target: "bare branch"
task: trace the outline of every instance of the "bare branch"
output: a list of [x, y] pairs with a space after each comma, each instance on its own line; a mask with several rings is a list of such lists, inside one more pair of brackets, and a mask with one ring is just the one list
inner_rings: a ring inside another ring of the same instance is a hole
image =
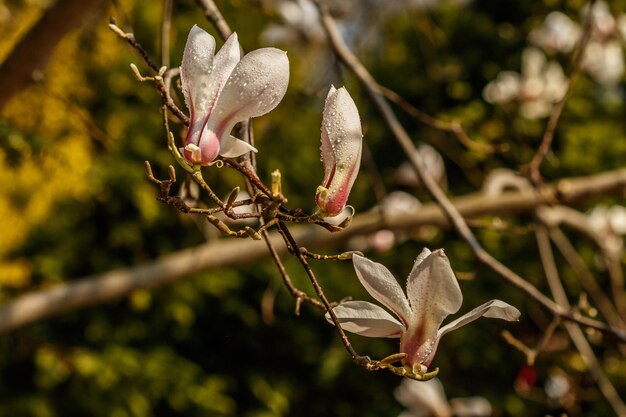
[[[63, 285], [22, 295], [0, 307], [0, 334], [5, 334], [28, 324], [79, 309], [108, 303], [127, 296], [135, 290], [153, 288], [169, 284], [198, 272], [217, 268], [236, 267], [268, 257], [267, 246], [257, 241], [222, 239], [214, 242], [170, 254], [148, 263], [133, 267], [75, 279]], [[372, 232], [381, 228], [404, 230], [425, 225], [449, 226], [446, 216], [437, 204], [429, 203], [423, 205], [413, 213], [400, 215], [392, 213], [387, 214], [383, 224], [379, 213], [371, 212], [355, 216], [350, 227], [339, 233], [328, 233], [316, 226], [299, 226], [290, 229], [294, 238], [303, 247], [333, 247], [347, 241], [351, 237]], [[523, 214], [532, 212], [545, 201], [540, 194], [516, 192], [502, 194], [497, 200], [478, 193], [456, 198], [454, 204], [461, 214], [467, 217], [508, 214]], [[613, 193], [623, 193], [626, 189], [626, 169], [591, 176], [562, 180], [556, 185], [545, 187], [547, 193], [556, 194], [564, 201], [572, 203], [591, 197]], [[268, 242], [276, 246], [276, 253], [284, 255], [287, 251], [278, 233], [268, 233]], [[612, 331], [621, 341], [626, 341], [626, 335], [614, 329], [603, 328], [604, 331]], [[602, 324], [585, 318], [584, 324], [602, 328]]]
[[[588, 370], [596, 380], [599, 388], [613, 409], [617, 416], [626, 416], [626, 404], [621, 400], [617, 391], [603, 371], [601, 366], [583, 332], [578, 324], [571, 322], [565, 322], [564, 325], [569, 335], [582, 357]], [[570, 309], [571, 307], [569, 303], [558, 272], [558, 268], [555, 262], [546, 226], [538, 224], [536, 228], [536, 236], [540, 255], [544, 268], [549, 286], [554, 297], [558, 304], [565, 308]]]

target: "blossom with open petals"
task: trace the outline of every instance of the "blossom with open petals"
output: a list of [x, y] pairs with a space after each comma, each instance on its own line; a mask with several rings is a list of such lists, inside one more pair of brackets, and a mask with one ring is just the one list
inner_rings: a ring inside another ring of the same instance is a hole
[[315, 199], [322, 216], [335, 216], [342, 212], [346, 204], [350, 191], [359, 171], [362, 148], [362, 134], [360, 118], [355, 104], [345, 87], [338, 89], [332, 86], [325, 101], [321, 131], [321, 158], [325, 173], [322, 183], [317, 189]]
[[285, 52], [274, 48], [263, 48], [250, 52], [242, 58], [236, 32], [231, 35], [216, 55], [215, 52], [216, 42], [212, 36], [197, 26], [193, 26], [187, 40], [180, 69], [183, 91], [186, 103], [190, 111], [190, 126], [185, 140], [184, 155], [191, 164], [209, 165], [219, 155], [226, 157], [235, 157], [256, 149], [247, 143], [231, 136], [230, 133], [235, 124], [246, 119], [263, 115], [275, 108], [282, 99], [286, 91], [289, 78], [289, 63]]
[[[407, 279], [406, 288], [406, 295], [394, 277], [385, 266], [358, 255], [353, 255], [353, 262], [358, 278], [369, 294], [393, 312], [398, 319], [379, 306], [365, 301], [350, 301], [342, 303], [333, 309], [341, 327], [345, 330], [365, 336], [400, 338], [400, 353], [406, 354], [402, 364], [410, 366], [415, 373], [423, 373], [432, 362], [439, 342], [443, 335], [483, 316], [511, 321], [518, 320], [520, 313], [516, 308], [500, 300], [491, 300], [442, 327], [441, 325], [445, 317], [458, 311], [462, 303], [462, 294], [447, 257], [441, 249], [432, 252], [425, 248], [417, 258]], [[326, 317], [330, 322], [330, 317], [327, 313]]]

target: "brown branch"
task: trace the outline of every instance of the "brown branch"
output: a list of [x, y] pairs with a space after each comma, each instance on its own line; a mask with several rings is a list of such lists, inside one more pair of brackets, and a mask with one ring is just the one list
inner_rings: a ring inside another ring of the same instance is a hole
[[19, 42], [13, 49], [0, 67], [0, 110], [8, 103], [11, 98], [25, 88], [37, 78], [36, 74], [40, 73], [44, 70], [52, 56], [57, 45], [65, 35], [79, 25], [101, 4], [104, 0], [59, 0], [46, 10], [41, 18]]
[[[428, 173], [418, 152], [412, 140], [397, 118], [382, 94], [375, 80], [354, 54], [349, 49], [342, 38], [334, 20], [329, 14], [326, 6], [319, 0], [315, 0], [321, 15], [322, 22], [332, 47], [339, 58], [357, 77], [365, 87], [368, 94], [380, 113], [395, 139], [408, 157], [422, 183], [439, 205], [454, 228], [470, 247], [479, 261], [494, 271], [506, 281], [519, 289], [556, 316], [560, 316], [568, 320], [585, 321], [585, 319], [576, 317], [570, 312], [564, 309], [542, 293], [522, 277], [497, 260], [482, 247], [469, 228], [458, 209], [453, 205], [439, 186]], [[621, 332], [603, 324], [604, 331], [616, 332], [620, 333], [620, 337], [624, 336]]]
[[600, 311], [609, 324], [616, 327], [625, 328], [624, 322], [609, 298], [604, 292], [568, 238], [558, 227], [548, 227], [550, 238], [557, 247], [563, 256], [577, 274], [582, 285], [594, 301]]
[[460, 122], [456, 121], [448, 122], [437, 119], [422, 111], [411, 104], [400, 95], [389, 88], [376, 83], [376, 86], [385, 97], [399, 106], [405, 112], [415, 119], [424, 124], [438, 130], [445, 132], [454, 134], [457, 138], [459, 142], [469, 149], [481, 153], [490, 154], [503, 151], [509, 145], [488, 145], [477, 142], [471, 139], [465, 131]]
[[355, 363], [368, 368], [372, 361], [368, 357], [359, 355], [352, 346], [335, 313], [332, 306], [326, 297], [322, 288], [313, 272], [308, 264], [306, 256], [301, 252], [300, 247], [289, 230], [283, 222], [278, 222], [278, 230], [285, 240], [285, 242], [300, 262], [306, 273], [318, 297], [322, 302], [334, 325], [346, 350], [349, 354]]
[[172, 9], [172, 4], [173, 0], [163, 0], [162, 24], [161, 27], [161, 65], [168, 67], [170, 66], [170, 33], [171, 29]]
[[[266, 258], [268, 254], [267, 247], [259, 241], [221, 239], [214, 242], [166, 255], [156, 260], [137, 266], [79, 278], [58, 286], [22, 295], [0, 306], [0, 334], [5, 334], [34, 322], [57, 316], [67, 312], [107, 303], [127, 296], [137, 289], [147, 289], [167, 285], [201, 271], [219, 268], [237, 267]], [[378, 230], [382, 227], [389, 229], [405, 230], [425, 225], [450, 227], [446, 216], [437, 204], [427, 203], [411, 214], [388, 214], [382, 226], [379, 212], [371, 212], [355, 216], [349, 228], [339, 233], [329, 233], [314, 225], [305, 225], [291, 228], [292, 236], [303, 247], [331, 247], [342, 244], [352, 237]], [[461, 214], [467, 217], [490, 215], [511, 215], [532, 213], [537, 207], [545, 202], [539, 194], [522, 192], [503, 193], [498, 199], [478, 193], [457, 198], [453, 202]], [[555, 185], [545, 187], [547, 193], [557, 194], [557, 190], [561, 188], [560, 199], [571, 204], [592, 197], [615, 193], [623, 193], [626, 189], [626, 169], [591, 176], [562, 180]], [[268, 241], [277, 247], [276, 252], [283, 255], [287, 252], [278, 233], [268, 233]], [[599, 322], [586, 319], [584, 324], [607, 331]], [[626, 333], [608, 329], [622, 341], [626, 341]]]
[[219, 9], [216, 5], [213, 0], [195, 0], [199, 7], [200, 6], [203, 11], [205, 16], [211, 23], [216, 29], [219, 33], [223, 40], [225, 40], [232, 34], [232, 30], [226, 21], [223, 17]]
[[[626, 406], [619, 396], [618, 392], [602, 370], [602, 366], [599, 362], [579, 325], [572, 322], [565, 322], [564, 325], [571, 339], [581, 355], [589, 372], [591, 373], [597, 382], [600, 390], [611, 406], [617, 416], [626, 416]], [[548, 232], [546, 226], [538, 223], [535, 229], [537, 242], [541, 259], [550, 289], [557, 303], [563, 307], [569, 309], [571, 308], [559, 275], [558, 270], [550, 243]]]

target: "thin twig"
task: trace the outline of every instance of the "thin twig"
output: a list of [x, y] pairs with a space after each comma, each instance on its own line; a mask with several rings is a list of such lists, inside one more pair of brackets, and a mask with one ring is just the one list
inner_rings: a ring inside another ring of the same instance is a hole
[[170, 33], [171, 29], [172, 7], [173, 0], [163, 0], [163, 9], [161, 31], [161, 65], [166, 67], [170, 67]]
[[582, 36], [579, 43], [577, 51], [573, 59], [573, 67], [567, 82], [566, 91], [558, 102], [556, 102], [549, 117], [541, 143], [528, 166], [531, 180], [535, 184], [540, 184], [542, 180], [540, 170], [540, 166], [545, 156], [549, 151], [551, 147], [557, 125], [568, 97], [581, 70], [585, 51], [590, 39], [591, 35], [593, 20], [593, 7], [596, 0], [592, 0], [587, 6], [588, 10]]
[[538, 355], [543, 351], [554, 334], [554, 333], [561, 321], [559, 317], [555, 317], [544, 331], [542, 338], [535, 348], [531, 348], [529, 347], [515, 337], [507, 330], [502, 331], [502, 335], [507, 342], [522, 352], [526, 357], [527, 366], [533, 366]]
[[437, 119], [420, 110], [411, 104], [396, 92], [385, 86], [376, 83], [376, 86], [385, 97], [399, 106], [404, 111], [415, 119], [426, 125], [438, 130], [454, 134], [458, 138], [459, 142], [469, 149], [484, 154], [490, 154], [503, 151], [509, 146], [505, 144], [499, 145], [488, 145], [477, 142], [471, 139], [462, 126], [460, 122], [456, 121], [448, 122]]
[[[162, 73], [162, 68], [157, 67], [142, 46], [136, 41], [133, 33], [127, 33], [123, 31], [116, 25], [114, 20], [112, 20], [109, 27], [116, 35], [127, 42], [142, 58], [148, 67], [153, 71], [155, 75], [152, 79], [156, 86], [162, 97], [162, 103], [167, 106], [168, 109], [186, 125], [189, 125], [189, 119], [178, 107], [174, 102], [169, 93], [170, 81], [171, 76], [177, 74], [176, 70], [169, 70], [173, 71], [169, 76], [167, 75], [169, 71]], [[164, 79], [168, 80], [167, 85]]]
[[598, 308], [609, 324], [613, 326], [624, 328], [624, 322], [611, 302], [609, 298], [598, 284], [595, 279], [566, 235], [558, 227], [549, 227], [549, 236], [572, 268], [577, 274], [581, 283], [587, 292], [595, 302]]
[[[610, 404], [617, 416], [621, 417], [626, 416], [626, 406], [619, 396], [618, 392], [602, 370], [602, 366], [599, 362], [579, 325], [572, 322], [566, 322], [564, 325], [569, 335], [582, 357], [589, 372], [593, 375], [597, 382], [600, 390]], [[535, 231], [540, 256], [544, 269], [549, 287], [557, 303], [567, 309], [571, 308], [559, 276], [558, 269], [553, 254], [547, 230], [545, 226], [541, 224], [537, 224]]]
[[364, 366], [371, 362], [370, 358], [359, 355], [352, 346], [347, 336], [335, 314], [331, 305], [325, 295], [324, 292], [315, 275], [309, 266], [305, 255], [300, 250], [299, 246], [296, 242], [291, 233], [286, 227], [284, 223], [280, 222], [278, 224], [278, 229], [288, 245], [296, 255], [307, 274], [313, 286], [318, 297], [323, 304], [333, 323], [339, 334], [345, 349], [352, 358], [355, 363]]
[[199, 7], [200, 6], [204, 13], [205, 17], [209, 20], [219, 33], [221, 37], [225, 40], [232, 34], [232, 30], [224, 18], [219, 9], [216, 5], [214, 1], [210, 0], [195, 0]]
[[301, 302], [304, 301], [313, 306], [320, 309], [325, 310], [324, 305], [319, 301], [309, 296], [304, 292], [298, 289], [293, 283], [281, 260], [279, 255], [270, 238], [268, 232], [265, 230], [261, 233], [267, 246], [271, 256], [278, 268], [281, 276], [285, 285], [291, 294], [297, 301], [295, 314], [299, 316], [299, 307]]

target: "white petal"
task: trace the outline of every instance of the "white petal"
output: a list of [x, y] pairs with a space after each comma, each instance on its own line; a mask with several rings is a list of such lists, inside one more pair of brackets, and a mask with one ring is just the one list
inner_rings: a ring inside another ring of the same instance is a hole
[[190, 30], [185, 47], [181, 67], [181, 79], [186, 103], [191, 112], [192, 120], [194, 116], [203, 120], [209, 101], [209, 94], [206, 87], [209, 83], [215, 49], [215, 39], [208, 33], [195, 25]]
[[208, 110], [209, 114], [214, 108], [221, 92], [241, 57], [240, 47], [238, 41], [238, 37], [236, 33], [232, 33], [219, 51], [215, 56], [206, 88], [207, 92], [210, 96], [209, 99]]
[[[377, 305], [364, 301], [349, 301], [336, 306], [333, 310], [341, 326], [344, 330], [364, 336], [373, 337], [398, 337], [405, 329], [403, 325], [386, 311]], [[325, 317], [331, 323], [333, 323], [328, 312]]]
[[232, 158], [237, 157], [249, 152], [257, 152], [257, 149], [255, 147], [244, 141], [230, 135], [222, 141], [219, 154], [222, 156]]
[[417, 328], [425, 335], [434, 335], [446, 316], [458, 311], [462, 304], [462, 294], [455, 276], [448, 259], [443, 250], [437, 250], [431, 253], [428, 249], [424, 249], [417, 258], [413, 268], [407, 279], [407, 294], [413, 314], [409, 326]]
[[217, 104], [208, 121], [207, 127], [212, 128], [220, 138], [226, 137], [236, 123], [246, 119], [263, 115], [275, 108], [282, 99], [286, 91], [289, 79], [289, 63], [285, 52], [274, 48], [263, 48], [253, 51], [244, 56], [238, 63], [220, 94]]
[[332, 84], [325, 100], [321, 130], [321, 145], [320, 149], [321, 153], [321, 158], [325, 173], [322, 183], [327, 189], [326, 185], [334, 169], [335, 164], [332, 144], [328, 134], [328, 131], [325, 127], [325, 121], [331, 101], [331, 97], [336, 96], [336, 89]]
[[371, 296], [397, 314], [401, 320], [406, 326], [411, 315], [411, 310], [407, 299], [401, 287], [391, 273], [385, 266], [358, 255], [353, 255], [353, 262], [357, 275], [361, 283]]
[[438, 334], [438, 338], [451, 331], [459, 328], [483, 316], [490, 318], [497, 318], [509, 321], [518, 321], [521, 314], [518, 309], [505, 302], [496, 299], [489, 301], [482, 305], [472, 310], [466, 314], [455, 320], [440, 328]]

